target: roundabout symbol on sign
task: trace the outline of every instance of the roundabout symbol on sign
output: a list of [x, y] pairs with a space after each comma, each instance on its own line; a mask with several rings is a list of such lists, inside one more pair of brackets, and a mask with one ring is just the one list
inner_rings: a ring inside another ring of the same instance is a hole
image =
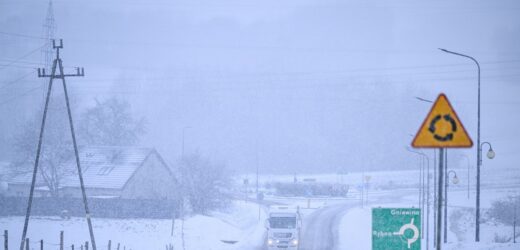
[[[408, 249], [410, 249], [412, 244], [418, 240], [419, 236], [419, 231], [417, 227], [413, 224], [414, 222], [414, 218], [412, 218], [410, 223], [408, 224], [403, 225], [398, 232], [394, 232], [393, 234], [395, 235], [399, 235], [400, 236], [407, 241]], [[405, 239], [405, 231], [409, 229], [413, 231], [413, 236], [410, 238]]]
[[[453, 135], [457, 130], [457, 126], [456, 121], [452, 118], [450, 114], [447, 114], [443, 116], [437, 115], [431, 120], [430, 125], [428, 129], [433, 135], [436, 140], [444, 142], [445, 141], [449, 141], [453, 140]], [[436, 123], [440, 121], [441, 117], [446, 121], [450, 123], [451, 125], [451, 132], [447, 134], [444, 136], [442, 136], [436, 133]]]

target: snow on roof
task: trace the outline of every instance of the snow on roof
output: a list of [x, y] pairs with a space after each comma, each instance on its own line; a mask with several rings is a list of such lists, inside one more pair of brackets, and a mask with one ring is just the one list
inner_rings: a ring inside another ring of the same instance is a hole
[[10, 163], [5, 161], [0, 161], [0, 174], [6, 172], [4, 171], [8, 171]]
[[[102, 147], [86, 147], [79, 150], [80, 163], [82, 170], [84, 183], [86, 188], [99, 188], [118, 189], [122, 188], [135, 172], [143, 163], [149, 155], [156, 151], [151, 148], [125, 147], [114, 147], [104, 146]], [[71, 187], [80, 187], [77, 171], [74, 171], [74, 173], [63, 177], [60, 185], [62, 188]], [[15, 177], [9, 182], [12, 184], [29, 184], [31, 179], [31, 174]], [[68, 165], [75, 170], [77, 169], [75, 158], [73, 158]]]

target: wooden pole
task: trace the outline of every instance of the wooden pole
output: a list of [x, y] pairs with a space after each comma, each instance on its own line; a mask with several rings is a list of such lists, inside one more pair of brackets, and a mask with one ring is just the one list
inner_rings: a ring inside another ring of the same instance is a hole
[[513, 228], [513, 243], [516, 243], [516, 230], [517, 218], [517, 214], [516, 212], [517, 208], [518, 198], [515, 202], [514, 209]]
[[111, 250], [111, 240], [109, 240], [108, 243], [108, 250]]
[[83, 246], [82, 244], [80, 249], [83, 250]]
[[26, 242], [25, 246], [26, 244], [26, 250], [29, 250], [29, 238], [26, 238], [25, 244]]
[[60, 231], [60, 250], [64, 250], [64, 231]]
[[87, 240], [85, 243], [85, 250], [88, 250], [89, 248], [89, 243]]
[[8, 230], [4, 230], [4, 250], [8, 250]]
[[71, 245], [71, 250], [74, 250], [74, 244]]
[[117, 250], [120, 250], [120, 243], [118, 243], [117, 246]]
[[43, 247], [43, 239], [41, 239], [40, 242], [40, 250], [41, 250], [45, 249]]

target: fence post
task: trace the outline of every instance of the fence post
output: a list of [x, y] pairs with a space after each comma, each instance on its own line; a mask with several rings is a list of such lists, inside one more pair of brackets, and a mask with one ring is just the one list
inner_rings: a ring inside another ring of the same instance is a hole
[[45, 249], [43, 247], [43, 239], [41, 239], [40, 242], [40, 250], [41, 250]]
[[4, 250], [8, 250], [8, 230], [4, 230]]
[[83, 250], [83, 245], [81, 245], [81, 250]]
[[60, 231], [60, 250], [64, 250], [64, 231]]
[[89, 244], [87, 240], [85, 243], [85, 250], [88, 250], [89, 248]]
[[74, 244], [71, 245], [71, 250], [74, 250]]
[[111, 250], [111, 240], [109, 240], [108, 243], [108, 250]]
[[29, 238], [26, 238], [26, 250], [29, 250]]
[[118, 243], [117, 246], [117, 250], [120, 250], [120, 243]]

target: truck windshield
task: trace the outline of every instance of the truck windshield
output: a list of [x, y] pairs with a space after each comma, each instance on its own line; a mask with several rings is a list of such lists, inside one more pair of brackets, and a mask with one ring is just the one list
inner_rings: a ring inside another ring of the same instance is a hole
[[296, 227], [296, 218], [294, 217], [271, 217], [269, 221], [270, 223], [270, 227], [273, 228], [282, 228], [291, 229]]

